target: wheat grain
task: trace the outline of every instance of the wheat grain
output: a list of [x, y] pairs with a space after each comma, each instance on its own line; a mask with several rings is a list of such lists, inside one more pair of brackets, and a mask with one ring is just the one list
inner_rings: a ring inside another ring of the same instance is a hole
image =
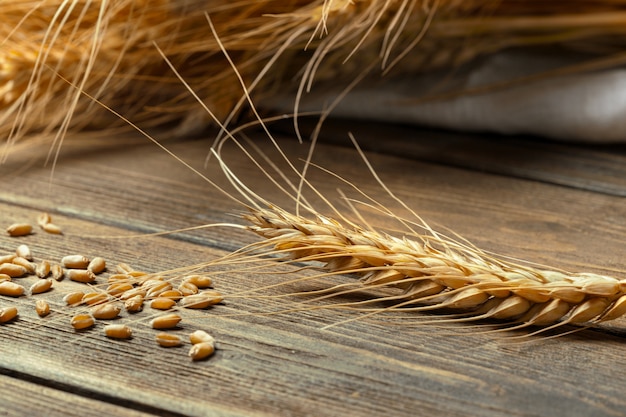
[[57, 225], [53, 223], [47, 223], [42, 226], [42, 229], [47, 233], [57, 235], [62, 235], [63, 233], [62, 228]]
[[196, 330], [189, 335], [189, 339], [192, 344], [196, 344], [206, 342], [204, 343], [208, 343], [215, 344], [215, 340], [213, 336], [202, 330]]
[[215, 351], [215, 347], [213, 343], [207, 342], [202, 342], [193, 345], [190, 349], [188, 355], [193, 361], [197, 361], [206, 359], [212, 355]]
[[0, 295], [3, 295], [13, 297], [18, 297], [24, 295], [25, 291], [24, 287], [16, 283], [9, 281], [2, 281], [0, 284]]
[[52, 279], [58, 281], [62, 280], [65, 275], [65, 272], [61, 266], [57, 264], [55, 264], [50, 266], [50, 272]]
[[6, 230], [9, 235], [9, 236], [14, 237], [26, 236], [32, 233], [32, 227], [30, 224], [22, 223], [16, 223], [11, 225], [6, 229]]
[[43, 260], [36, 266], [35, 270], [35, 274], [40, 278], [46, 278], [51, 272], [51, 267], [49, 262], [45, 260]]
[[135, 295], [125, 300], [124, 304], [126, 311], [130, 313], [134, 313], [138, 312], [142, 310], [143, 306], [144, 299], [142, 295]]
[[135, 271], [130, 266], [124, 263], [121, 263], [116, 265], [116, 270], [118, 274], [127, 275]]
[[50, 314], [50, 307], [47, 301], [43, 300], [44, 299], [40, 299], [36, 301], [35, 306], [36, 312], [40, 317], [44, 317]]
[[186, 282], [190, 283], [194, 285], [199, 289], [209, 288], [212, 284], [212, 282], [211, 278], [207, 276], [197, 275], [191, 275], [183, 278], [183, 282], [185, 283]]
[[8, 263], [12, 263], [12, 260], [17, 256], [14, 254], [9, 254], [1, 256], [0, 257], [0, 264]]
[[168, 310], [172, 308], [176, 305], [176, 301], [170, 298], [160, 297], [153, 299], [150, 304], [150, 307], [154, 309], [163, 310]]
[[22, 266], [26, 271], [27, 274], [35, 274], [36, 265], [33, 263], [22, 257], [17, 256], [13, 259], [12, 263], [16, 265]]
[[109, 301], [109, 297], [107, 294], [98, 292], [90, 292], [92, 293], [87, 293], [82, 296], [81, 301], [82, 303], [87, 305], [92, 306], [105, 303]]
[[12, 306], [8, 307], [0, 308], [0, 323], [6, 323], [14, 319], [18, 316], [18, 310], [15, 306]]
[[95, 324], [95, 320], [91, 314], [77, 314], [71, 318], [70, 323], [75, 330], [84, 330], [93, 327]]
[[155, 329], [170, 329], [175, 328], [182, 319], [180, 315], [174, 313], [170, 313], [162, 316], [157, 317], [151, 320], [151, 327]]
[[126, 294], [134, 289], [133, 285], [127, 282], [118, 282], [108, 286], [105, 292], [111, 296], [121, 298]]
[[182, 339], [179, 336], [163, 332], [156, 334], [156, 340], [159, 345], [163, 347], [177, 347], [182, 345], [183, 343]]
[[118, 304], [114, 303], [108, 303], [104, 304], [97, 305], [91, 309], [91, 313], [94, 318], [101, 320], [110, 320], [114, 319], [118, 317], [120, 312], [121, 312], [121, 308]]
[[67, 274], [68, 278], [73, 281], [85, 283], [91, 283], [95, 281], [96, 277], [94, 273], [86, 269], [68, 269]]
[[178, 290], [180, 291], [183, 296], [188, 296], [193, 295], [198, 293], [199, 291], [198, 287], [194, 284], [190, 282], [183, 282], [178, 286]]
[[24, 244], [20, 244], [16, 249], [16, 257], [20, 257], [25, 259], [29, 261], [33, 261], [33, 257], [30, 249], [28, 245]]
[[7, 275], [13, 278], [21, 277], [27, 274], [28, 270], [23, 266], [11, 263], [0, 264], [0, 273]]
[[99, 274], [106, 270], [106, 262], [104, 258], [100, 257], [96, 257], [91, 260], [87, 266], [87, 269], [91, 271], [95, 274]]
[[37, 224], [42, 228], [46, 225], [52, 222], [52, 219], [49, 213], [43, 212], [44, 213], [40, 213], [37, 217]]
[[34, 295], [34, 294], [38, 294], [43, 293], [49, 291], [52, 287], [54, 281], [51, 279], [43, 279], [38, 281], [30, 287], [30, 293]]
[[201, 294], [195, 294], [184, 297], [180, 302], [180, 306], [191, 309], [204, 309], [214, 304], [212, 298], [205, 296]]
[[85, 294], [83, 292], [79, 291], [68, 292], [63, 298], [63, 301], [69, 306], [77, 306], [81, 304], [82, 304], [83, 298]]
[[130, 339], [132, 336], [132, 329], [126, 325], [120, 324], [112, 324], [104, 327], [104, 331], [106, 336], [110, 338], [117, 339]]
[[68, 255], [62, 258], [61, 263], [65, 268], [72, 269], [86, 269], [89, 265], [90, 261], [87, 257], [80, 255]]
[[162, 292], [168, 291], [172, 289], [171, 283], [164, 281], [158, 281], [150, 280], [143, 284], [142, 287], [147, 289], [147, 294], [145, 295], [149, 298], [154, 298], [159, 296]]
[[132, 297], [125, 300], [124, 305], [127, 312], [131, 313], [135, 313], [140, 311], [143, 309], [143, 305], [144, 299], [141, 295], [137, 295]]
[[181, 292], [180, 291], [175, 289], [171, 289], [163, 292], [158, 296], [161, 298], [168, 298], [173, 300], [176, 301], [180, 300], [183, 296]]

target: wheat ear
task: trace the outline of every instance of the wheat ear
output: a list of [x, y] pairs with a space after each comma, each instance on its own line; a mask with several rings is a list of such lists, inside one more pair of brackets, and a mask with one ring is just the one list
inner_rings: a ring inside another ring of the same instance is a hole
[[273, 247], [273, 252], [287, 255], [292, 261], [321, 262], [328, 272], [358, 274], [363, 287], [387, 287], [399, 289], [398, 295], [391, 297], [401, 306], [427, 304], [417, 310], [456, 309], [466, 311], [475, 319], [497, 319], [517, 322], [522, 326], [536, 325], [541, 326], [601, 322], [616, 319], [626, 313], [626, 281], [590, 273], [571, 274], [557, 271], [542, 270], [496, 260], [474, 248], [451, 241], [439, 235], [397, 238], [352, 224], [345, 226], [336, 220], [319, 215], [314, 219], [292, 214], [275, 206], [253, 210], [243, 217], [251, 223], [249, 230], [267, 239]]

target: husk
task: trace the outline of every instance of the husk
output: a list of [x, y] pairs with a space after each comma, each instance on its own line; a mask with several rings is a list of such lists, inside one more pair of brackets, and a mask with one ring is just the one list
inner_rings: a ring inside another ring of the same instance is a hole
[[522, 45], [554, 44], [589, 51], [602, 57], [620, 52], [624, 43], [621, 37], [626, 28], [626, 3], [619, 1], [472, 0], [468, 1], [378, 0], [363, 1], [329, 0], [181, 0], [39, 1], [0, 0], [0, 138], [11, 143], [23, 138], [49, 136], [63, 137], [67, 131], [121, 127], [127, 123], [103, 107], [107, 106], [142, 127], [176, 125], [184, 132], [207, 126], [211, 121], [166, 63], [164, 55], [220, 120], [243, 111], [238, 104], [244, 91], [224, 54], [226, 50], [255, 101], [269, 100], [276, 91], [295, 93], [346, 85], [367, 70], [369, 79], [421, 72], [454, 66], [478, 56]]

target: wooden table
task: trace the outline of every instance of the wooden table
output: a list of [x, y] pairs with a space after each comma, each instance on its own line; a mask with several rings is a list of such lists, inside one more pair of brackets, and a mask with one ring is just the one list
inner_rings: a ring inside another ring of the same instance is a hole
[[[253, 292], [247, 297], [228, 296], [299, 277], [298, 272], [279, 274], [285, 267], [243, 271], [235, 265], [216, 264], [206, 270], [214, 274], [215, 288], [226, 295], [225, 303], [205, 311], [184, 311], [178, 335], [186, 336], [191, 330], [204, 329], [216, 336], [219, 349], [208, 361], [191, 363], [186, 347], [167, 349], [157, 346], [148, 321], [156, 313], [147, 306], [141, 314], [119, 320], [132, 325], [135, 337], [125, 342], [105, 339], [100, 321], [94, 330], [76, 334], [68, 320], [75, 311], [63, 305], [62, 295], [80, 285], [62, 280], [50, 293], [16, 299], [0, 298], [0, 306], [18, 305], [19, 320], [0, 326], [0, 415], [321, 416], [611, 416], [626, 415], [625, 319], [558, 338], [533, 337], [519, 340], [506, 333], [488, 334], [469, 324], [394, 326], [374, 317], [358, 319], [358, 312], [324, 308], [268, 314], [299, 305], [299, 298], [283, 295], [301, 288], [296, 284]], [[353, 182], [363, 191], [406, 215], [404, 210], [379, 187], [347, 140], [348, 126], [387, 186], [434, 227], [454, 231], [487, 251], [557, 267], [621, 276], [626, 267], [624, 252], [626, 222], [626, 148], [567, 145], [531, 139], [446, 134], [400, 127], [349, 122], [327, 124], [313, 161]], [[102, 285], [117, 263], [125, 262], [138, 270], [157, 272], [213, 261], [256, 239], [250, 232], [228, 227], [187, 231], [158, 236], [137, 236], [212, 223], [239, 222], [240, 208], [156, 146], [136, 134], [127, 134], [122, 144], [66, 144], [54, 169], [38, 160], [14, 155], [0, 168], [0, 218], [5, 227], [14, 222], [34, 222], [38, 214], [47, 210], [65, 233], [62, 237], [41, 232], [19, 238], [0, 235], [0, 254], [12, 252], [19, 243], [29, 244], [36, 259], [58, 260], [64, 255], [76, 253], [107, 258], [110, 271], [97, 280]], [[223, 151], [228, 165], [258, 193], [279, 204], [293, 206], [234, 146]], [[163, 142], [174, 153], [223, 186], [227, 184], [214, 160], [202, 167], [210, 145], [208, 139]], [[336, 188], [355, 196], [348, 185], [313, 167], [308, 176], [320, 191], [341, 204]], [[288, 133], [275, 134], [296, 165], [308, 150]], [[360, 206], [365, 218], [381, 228], [400, 229], [375, 210]], [[45, 298], [53, 305], [53, 314], [41, 320], [34, 312], [34, 298]], [[262, 132], [250, 132], [249, 136], [276, 159]], [[17, 278], [28, 287], [36, 278]], [[413, 314], [413, 323], [425, 315]]]

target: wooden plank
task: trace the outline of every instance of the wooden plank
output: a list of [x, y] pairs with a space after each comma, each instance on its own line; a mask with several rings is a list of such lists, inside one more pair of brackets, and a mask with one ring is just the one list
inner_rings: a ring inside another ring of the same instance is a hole
[[[355, 312], [336, 310], [305, 310], [267, 316], [261, 314], [295, 306], [296, 298], [274, 299], [261, 296], [283, 294], [285, 289], [265, 290], [257, 297], [229, 298], [227, 304], [195, 317], [187, 313], [182, 332], [198, 328], [210, 329], [221, 343], [217, 355], [206, 363], [190, 364], [183, 349], [161, 350], [153, 342], [154, 333], [139, 322], [150, 315], [149, 310], [136, 317], [136, 336], [129, 342], [106, 341], [98, 331], [77, 335], [67, 326], [68, 312], [60, 307], [45, 325], [27, 307], [29, 300], [16, 301], [25, 307], [19, 321], [0, 327], [0, 369], [65, 386], [87, 387], [96, 398], [112, 398], [119, 404], [144, 404], [146, 409], [185, 415], [392, 415], [621, 415], [625, 405], [622, 393], [626, 377], [614, 371], [621, 366], [624, 320], [602, 331], [587, 331], [557, 339], [523, 344], [508, 343], [497, 335], [480, 334], [468, 326], [420, 326], [417, 315], [413, 326], [388, 323], [376, 317], [344, 323], [327, 329], [322, 327], [353, 317]], [[173, 239], [165, 237], [111, 239], [103, 236], [123, 236], [136, 231], [166, 230], [217, 221], [231, 221], [235, 206], [161, 152], [148, 146], [67, 157], [57, 167], [51, 182], [48, 168], [13, 171], [6, 164], [1, 188], [0, 219], [7, 223], [33, 219], [40, 210], [50, 210], [67, 233], [62, 237], [38, 234], [22, 239], [0, 237], [0, 250], [11, 251], [18, 242], [27, 242], [39, 256], [57, 260], [64, 254], [84, 251], [155, 272], [211, 260], [252, 240], [251, 236], [229, 229], [180, 233]], [[588, 266], [601, 271], [625, 269], [617, 243], [624, 234], [620, 219], [626, 214], [618, 197], [373, 154], [370, 159], [393, 190], [432, 222], [447, 225], [489, 249], [569, 267]], [[321, 145], [316, 160], [356, 182], [364, 190], [394, 208], [402, 209], [380, 191], [350, 149]], [[236, 272], [221, 264], [216, 287], [229, 295], [286, 279], [282, 275]], [[273, 186], [258, 176], [245, 159], [229, 153], [231, 166], [254, 185], [255, 190], [281, 203], [285, 202]], [[206, 145], [200, 141], [170, 145], [175, 153], [201, 167]], [[338, 183], [315, 169], [310, 176], [323, 193], [331, 195]], [[363, 208], [368, 220], [390, 228], [398, 227], [377, 212]], [[287, 141], [283, 145], [293, 155], [305, 155], [307, 150]], [[58, 303], [63, 291], [59, 288], [48, 295]], [[208, 175], [216, 178], [217, 168], [210, 167]]]
[[102, 416], [139, 417], [153, 415], [122, 406], [108, 403], [100, 399], [95, 399], [69, 393], [40, 383], [34, 383], [0, 374], [0, 386], [3, 390], [0, 394], [0, 401], [2, 401], [2, 416], [17, 416], [33, 415], [54, 417], [58, 416], [73, 416], [98, 417]]
[[[440, 130], [423, 129], [407, 126], [360, 121], [329, 120], [324, 125], [320, 138], [325, 142], [351, 147], [347, 132], [353, 133], [364, 149], [374, 152], [473, 170], [538, 181], [622, 197], [626, 196], [626, 166], [624, 162], [626, 149], [623, 145], [576, 144], [550, 141], [539, 138], [482, 134], [457, 133]], [[316, 120], [304, 119], [299, 123], [306, 137], [313, 129]], [[289, 132], [293, 130], [292, 124], [283, 121], [275, 127], [278, 131]]]

